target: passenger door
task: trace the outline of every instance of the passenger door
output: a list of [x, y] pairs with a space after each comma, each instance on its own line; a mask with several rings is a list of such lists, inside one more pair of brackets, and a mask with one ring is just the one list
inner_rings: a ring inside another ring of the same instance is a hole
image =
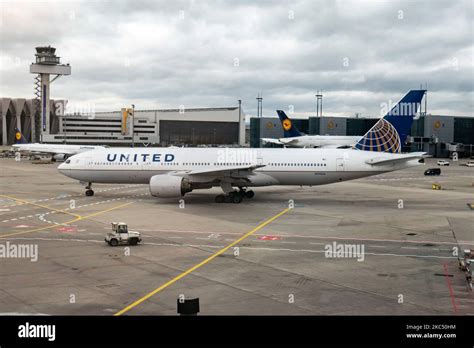
[[345, 169], [345, 162], [343, 158], [337, 158], [336, 161], [336, 171], [344, 171]]

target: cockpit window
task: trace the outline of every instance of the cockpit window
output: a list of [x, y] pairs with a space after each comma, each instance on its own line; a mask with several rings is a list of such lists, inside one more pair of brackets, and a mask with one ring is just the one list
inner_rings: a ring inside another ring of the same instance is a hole
[[72, 161], [69, 159], [68, 160], [67, 159], [65, 163], [68, 164]]

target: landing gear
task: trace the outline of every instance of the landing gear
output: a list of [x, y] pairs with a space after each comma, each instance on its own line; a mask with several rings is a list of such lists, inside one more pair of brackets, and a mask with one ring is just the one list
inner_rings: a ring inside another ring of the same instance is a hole
[[88, 196], [92, 196], [94, 195], [94, 191], [92, 189], [92, 184], [90, 181], [86, 187], [85, 186], [86, 190], [85, 195]]
[[246, 191], [246, 190], [242, 188], [241, 187], [239, 191], [231, 191], [230, 193], [226, 194], [221, 194], [215, 197], [215, 202], [218, 203], [234, 203], [236, 204], [241, 203], [244, 197], [249, 199], [254, 197], [254, 192], [250, 190], [251, 191]]
[[250, 199], [254, 197], [255, 195], [254, 191], [250, 190], [251, 191], [245, 191], [245, 197]]
[[242, 202], [243, 198], [242, 193], [241, 195], [239, 191], [238, 193], [236, 193], [232, 195], [230, 195], [231, 199], [231, 202], [237, 204]]

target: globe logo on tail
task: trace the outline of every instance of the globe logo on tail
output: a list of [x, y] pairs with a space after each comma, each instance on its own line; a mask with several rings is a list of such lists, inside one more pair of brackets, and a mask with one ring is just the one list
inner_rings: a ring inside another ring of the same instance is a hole
[[367, 151], [383, 152], [396, 153], [401, 153], [401, 143], [399, 135], [397, 131], [393, 125], [389, 122], [382, 118], [363, 138], [359, 140], [359, 142], [355, 146], [356, 149]]

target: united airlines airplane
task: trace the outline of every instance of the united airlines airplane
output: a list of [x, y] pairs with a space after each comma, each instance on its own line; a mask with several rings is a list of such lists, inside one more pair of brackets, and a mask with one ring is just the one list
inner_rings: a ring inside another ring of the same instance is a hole
[[352, 146], [360, 140], [363, 136], [339, 136], [317, 135], [308, 135], [301, 133], [288, 117], [283, 110], [277, 110], [277, 113], [281, 122], [284, 132], [284, 138], [262, 138], [263, 143], [271, 143], [285, 146], [286, 147], [295, 147], [304, 148], [308, 147], [317, 148], [315, 147], [324, 148], [340, 148]]
[[385, 117], [381, 119], [350, 149], [281, 149], [261, 148], [257, 149], [237, 148], [115, 148], [95, 150], [73, 156], [58, 167], [59, 172], [69, 177], [88, 183], [86, 187], [86, 196], [94, 195], [92, 183], [110, 183], [120, 184], [131, 183], [148, 184], [151, 195], [158, 197], [179, 197], [194, 190], [221, 187], [224, 192], [215, 198], [215, 202], [240, 203], [245, 198], [252, 198], [255, 193], [248, 188], [275, 185], [321, 185], [350, 180], [413, 167], [422, 164], [425, 153], [401, 153], [402, 145], [410, 131], [413, 120], [426, 90], [411, 90]]

